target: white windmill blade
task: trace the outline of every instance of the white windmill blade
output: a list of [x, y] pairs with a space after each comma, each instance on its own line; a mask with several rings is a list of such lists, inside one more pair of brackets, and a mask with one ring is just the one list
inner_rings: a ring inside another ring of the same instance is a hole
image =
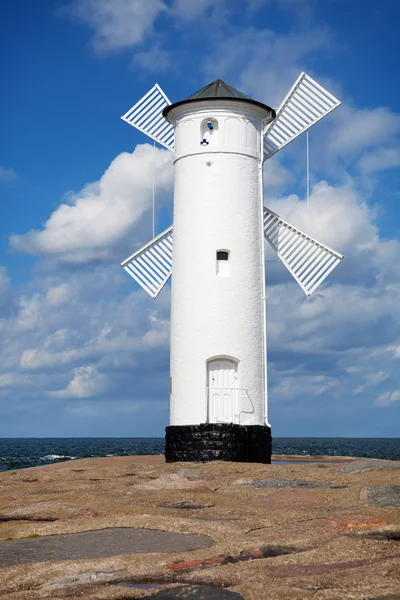
[[276, 118], [264, 129], [264, 160], [266, 160], [341, 104], [341, 102], [305, 73], [302, 72], [278, 109]]
[[308, 296], [318, 287], [342, 259], [342, 255], [314, 239], [294, 226], [285, 221], [269, 209], [264, 206], [264, 233], [265, 237], [278, 256], [301, 287]]
[[174, 130], [173, 125], [166, 121], [162, 114], [163, 109], [172, 103], [157, 83], [138, 102], [121, 117], [125, 121], [147, 135], [154, 140], [173, 152], [174, 146]]
[[173, 234], [173, 226], [171, 226], [125, 260], [121, 264], [127, 273], [132, 276], [141, 287], [154, 299], [160, 292], [167, 282], [172, 272], [172, 256]]

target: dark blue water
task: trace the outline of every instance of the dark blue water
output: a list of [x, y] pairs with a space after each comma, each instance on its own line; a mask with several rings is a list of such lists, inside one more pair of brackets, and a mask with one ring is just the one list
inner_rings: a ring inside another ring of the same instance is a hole
[[[157, 455], [162, 453], [164, 449], [164, 438], [2, 438], [0, 442], [0, 471], [11, 470], [82, 458], [109, 456], [144, 455], [148, 454]], [[400, 439], [396, 438], [273, 438], [273, 454], [316, 456], [328, 455], [335, 456], [352, 456], [396, 460], [400, 460]]]

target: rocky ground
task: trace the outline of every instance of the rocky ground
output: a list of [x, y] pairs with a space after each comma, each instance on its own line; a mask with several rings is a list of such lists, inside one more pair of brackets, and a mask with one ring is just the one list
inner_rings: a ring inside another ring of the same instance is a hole
[[218, 462], [166, 464], [161, 456], [85, 459], [0, 474], [0, 597], [9, 600], [80, 598], [89, 600], [138, 598], [204, 600], [343, 599], [400, 599], [400, 462], [326, 458], [314, 462], [268, 465]]

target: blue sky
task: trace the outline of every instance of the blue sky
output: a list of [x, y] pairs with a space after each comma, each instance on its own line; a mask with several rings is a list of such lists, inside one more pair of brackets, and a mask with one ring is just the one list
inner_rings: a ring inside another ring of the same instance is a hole
[[265, 205], [345, 255], [345, 260], [309, 300], [280, 264], [267, 265], [270, 417], [275, 436], [398, 436], [400, 412], [400, 212], [399, 208], [400, 124], [398, 73], [400, 4], [396, 0], [374, 1], [314, 0], [50, 0], [16, 0], [3, 6], [0, 20], [3, 88], [0, 100], [0, 436], [159, 436], [168, 422], [169, 336], [169, 288], [154, 303], [121, 269], [118, 263], [151, 237], [151, 170], [156, 163], [157, 232], [172, 224], [172, 153], [152, 146], [144, 136], [118, 118], [157, 81], [173, 101], [181, 100], [217, 77], [275, 108], [303, 69], [343, 101], [342, 106], [310, 130], [311, 212], [307, 222], [305, 203], [305, 140], [303, 135], [271, 159], [265, 165]]

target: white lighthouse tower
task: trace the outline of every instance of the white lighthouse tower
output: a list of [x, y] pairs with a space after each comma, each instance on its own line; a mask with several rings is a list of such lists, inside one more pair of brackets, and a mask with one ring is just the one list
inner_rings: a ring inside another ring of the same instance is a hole
[[[174, 208], [173, 225], [121, 264], [153, 298], [159, 293], [171, 274], [173, 264], [171, 315], [170, 425], [166, 430], [166, 461], [218, 459], [257, 462], [271, 462], [271, 431], [268, 419], [266, 346], [264, 236], [268, 240], [307, 294], [311, 293], [342, 258], [339, 254], [314, 240], [264, 207], [262, 166], [263, 161], [287, 143], [283, 136], [295, 137], [338, 105], [338, 101], [303, 73], [278, 111], [250, 98], [219, 80], [207, 86], [185, 100], [172, 104], [157, 85], [122, 118], [174, 151]], [[293, 104], [305, 92], [309, 102], [308, 113]]]

